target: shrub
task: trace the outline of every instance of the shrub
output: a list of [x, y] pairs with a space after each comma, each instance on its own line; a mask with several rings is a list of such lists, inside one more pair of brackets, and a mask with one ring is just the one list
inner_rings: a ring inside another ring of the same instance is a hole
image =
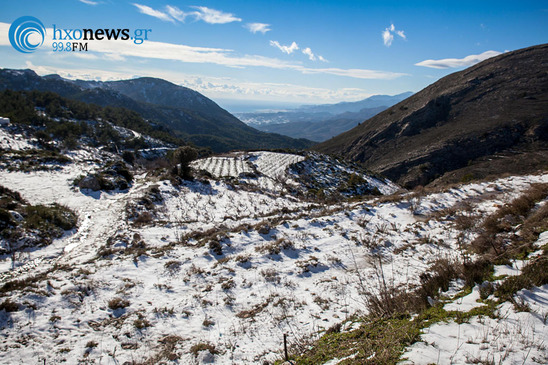
[[88, 341], [86, 345], [87, 348], [94, 348], [98, 346], [98, 343], [95, 341]]
[[118, 297], [111, 299], [108, 303], [108, 307], [112, 310], [116, 310], [125, 308], [129, 306], [130, 304], [128, 300], [123, 299], [119, 297]]
[[65, 230], [69, 230], [75, 227], [77, 223], [77, 218], [76, 214], [66, 207], [55, 203], [51, 206], [38, 205], [34, 206], [26, 206], [25, 212], [27, 216], [25, 222], [28, 228], [34, 229], [38, 229], [42, 227], [46, 228], [50, 226], [55, 226]]
[[273, 242], [267, 243], [261, 246], [256, 246], [255, 249], [256, 251], [264, 254], [275, 255], [279, 254], [282, 250], [294, 248], [293, 243], [290, 241], [284, 238], [280, 238]]
[[134, 321], [134, 326], [138, 329], [143, 329], [151, 326], [150, 322], [148, 320], [141, 318], [139, 318]]
[[201, 342], [192, 346], [190, 349], [190, 353], [194, 355], [194, 358], [198, 356], [199, 352], [204, 351], [208, 351], [212, 354], [219, 354], [219, 352], [213, 344], [205, 342]]
[[508, 278], [496, 289], [495, 294], [502, 299], [508, 300], [512, 300], [513, 295], [520, 290], [524, 289], [528, 289], [534, 286], [540, 286], [548, 284], [548, 256], [542, 256], [534, 260], [524, 267], [521, 274], [517, 276], [513, 276]]
[[189, 146], [185, 146], [177, 149], [173, 154], [174, 172], [176, 171], [178, 175], [185, 179], [192, 179], [190, 163], [198, 157], [198, 151], [194, 148]]
[[133, 165], [133, 164], [135, 160], [135, 155], [133, 152], [129, 151], [125, 151], [122, 153], [122, 157], [124, 161], [131, 165]]
[[4, 310], [7, 312], [15, 312], [19, 310], [19, 305], [11, 300], [10, 297], [0, 304], [0, 311], [3, 310]]
[[220, 256], [223, 254], [222, 247], [222, 246], [219, 240], [218, 239], [214, 239], [209, 242], [209, 249], [215, 253], [216, 255]]
[[146, 211], [141, 213], [140, 213], [135, 220], [134, 223], [139, 226], [148, 224], [152, 222], [153, 220], [153, 216], [150, 212]]

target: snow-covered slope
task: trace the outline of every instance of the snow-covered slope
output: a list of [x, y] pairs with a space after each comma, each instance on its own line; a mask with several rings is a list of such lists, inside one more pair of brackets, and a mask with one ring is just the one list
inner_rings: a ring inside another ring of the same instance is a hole
[[[177, 186], [144, 173], [136, 175], [133, 184], [127, 191], [95, 192], [73, 188], [72, 181], [84, 171], [92, 172], [100, 167], [100, 159], [90, 160], [83, 152], [73, 155], [73, 161], [55, 170], [30, 172], [0, 171], [1, 185], [19, 192], [27, 201], [44, 204], [58, 202], [78, 212], [79, 227], [43, 249], [0, 258], [0, 300], [7, 310], [0, 310], [0, 363], [18, 364], [47, 363], [175, 363], [260, 364], [282, 358], [284, 333], [292, 344], [313, 339], [335, 324], [367, 310], [364, 292], [377, 292], [379, 269], [383, 272], [385, 280], [395, 286], [412, 286], [420, 283], [420, 278], [440, 256], [461, 260], [462, 237], [447, 220], [437, 219], [435, 213], [465, 202], [476, 214], [489, 214], [537, 182], [548, 182], [548, 175], [510, 177], [491, 182], [469, 184], [421, 197], [413, 195], [327, 205], [303, 201], [282, 191], [242, 188], [230, 181], [217, 180], [185, 182]], [[443, 362], [454, 354], [463, 361], [464, 351], [472, 351], [466, 341], [481, 342], [477, 334], [485, 333], [489, 341], [495, 335], [499, 341], [488, 349], [501, 352], [505, 337], [494, 331], [507, 325], [511, 334], [517, 321], [523, 319], [525, 335], [534, 342], [546, 337], [546, 326], [537, 319], [548, 310], [545, 300], [545, 286], [523, 294], [531, 303], [531, 318], [509, 312], [504, 321], [474, 320], [468, 326], [442, 323], [431, 328], [418, 343], [409, 348], [406, 356], [414, 363]], [[252, 172], [275, 182], [297, 176], [287, 166], [306, 161], [303, 156], [259, 152], [200, 161], [194, 165], [220, 176], [239, 176]], [[542, 358], [537, 349], [529, 358]], [[457, 346], [451, 335], [460, 333]]]
[[[358, 168], [336, 160], [328, 156], [315, 153], [309, 153], [302, 155], [287, 153], [261, 151], [259, 152], [238, 152], [197, 160], [192, 163], [193, 169], [206, 171], [215, 177], [236, 178], [243, 183], [256, 186], [265, 191], [281, 192], [292, 188], [302, 193], [306, 193], [313, 189], [315, 191], [321, 190], [331, 195], [336, 192], [349, 195], [360, 195], [370, 193], [391, 194], [400, 188], [387, 180], [373, 177]], [[358, 182], [354, 185], [348, 186], [351, 175], [356, 175]]]

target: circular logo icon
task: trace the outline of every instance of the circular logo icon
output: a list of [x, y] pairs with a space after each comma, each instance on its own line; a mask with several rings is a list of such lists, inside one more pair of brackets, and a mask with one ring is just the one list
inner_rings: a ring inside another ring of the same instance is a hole
[[43, 44], [45, 38], [46, 30], [44, 26], [40, 20], [31, 16], [24, 16], [15, 20], [11, 25], [9, 31], [9, 39], [12, 46], [18, 51], [24, 53], [32, 53]]

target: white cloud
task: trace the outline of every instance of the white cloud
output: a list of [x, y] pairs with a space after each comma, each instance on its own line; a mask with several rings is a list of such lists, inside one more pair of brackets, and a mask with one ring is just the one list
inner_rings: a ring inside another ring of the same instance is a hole
[[134, 6], [138, 8], [141, 13], [160, 19], [160, 20], [174, 22], [174, 19], [169, 15], [164, 12], [157, 10], [154, 9], [148, 6], [135, 3], [133, 3]]
[[73, 56], [83, 59], [90, 60], [96, 60], [100, 58], [97, 55], [86, 52], [74, 52]]
[[322, 62], [328, 62], [325, 58], [320, 55], [314, 54], [311, 49], [311, 48], [308, 47], [302, 50], [303, 55], [304, 54], [307, 55], [310, 60], [312, 61], [316, 61], [318, 60]]
[[107, 60], [120, 61], [126, 61], [126, 58], [121, 55], [113, 53], [105, 53], [103, 57], [103, 58]]
[[271, 46], [276, 47], [283, 52], [287, 54], [290, 54], [299, 49], [299, 47], [296, 42], [292, 42], [292, 44], [288, 46], [282, 45], [277, 41], [272, 41], [271, 39], [270, 44]]
[[230, 13], [225, 13], [221, 11], [205, 7], [206, 6], [193, 6], [193, 8], [199, 10], [193, 13], [197, 20], [202, 20], [207, 23], [212, 24], [224, 24], [232, 22], [240, 22], [242, 19], [236, 17]]
[[403, 76], [407, 76], [407, 74], [401, 73], [397, 73], [381, 71], [374, 70], [358, 69], [351, 69], [329, 68], [307, 68], [302, 67], [298, 68], [294, 68], [305, 74], [326, 74], [349, 77], [353, 78], [366, 79], [386, 79], [391, 80]]
[[30, 61], [26, 61], [26, 67], [33, 70], [40, 75], [57, 74], [64, 78], [103, 81], [111, 81], [141, 77], [159, 77], [169, 81], [195, 90], [211, 98], [225, 98], [247, 100], [272, 100], [305, 102], [320, 102], [355, 101], [370, 97], [371, 93], [359, 88], [340, 88], [334, 89], [283, 83], [267, 83], [251, 82], [225, 77], [213, 77], [202, 75], [191, 75], [178, 72], [159, 70], [141, 70], [136, 74], [114, 69], [107, 71], [81, 68], [73, 69], [63, 67], [62, 69], [50, 66], [36, 65]]
[[384, 45], [388, 47], [391, 45], [394, 37], [393, 36], [390, 32], [391, 31], [387, 28], [382, 34]]
[[145, 5], [134, 3], [132, 4], [138, 8], [141, 13], [158, 18], [164, 21], [174, 22], [177, 21], [184, 22], [187, 17], [191, 16], [196, 20], [201, 20], [210, 24], [224, 24], [232, 22], [239, 22], [242, 20], [229, 13], [225, 13], [221, 11], [201, 6], [193, 6], [192, 8], [197, 9], [196, 11], [186, 12], [182, 11], [178, 7], [169, 5], [165, 6], [165, 11], [154, 9]]
[[88, 5], [97, 5], [100, 3], [95, 1], [89, 0], [78, 0], [81, 2]]
[[[240, 68], [253, 67], [262, 67], [281, 70], [289, 70], [307, 74], [324, 74], [342, 76], [360, 79], [382, 79], [389, 80], [408, 75], [394, 72], [362, 69], [316, 68], [306, 67], [298, 63], [289, 62], [284, 60], [256, 55], [235, 55], [231, 49], [197, 47], [163, 42], [147, 41], [137, 45], [130, 41], [105, 40], [89, 43], [88, 51], [90, 54], [99, 53], [110, 59], [116, 59], [120, 57], [134, 57], [146, 60], [172, 60], [186, 63], [211, 64]], [[8, 35], [10, 24], [0, 22], [0, 46], [10, 46]], [[48, 27], [44, 46], [36, 52], [51, 53], [53, 58], [60, 56], [53, 53], [47, 45], [51, 45], [53, 41], [52, 36], [53, 30]], [[299, 49], [294, 41], [291, 46], [286, 46], [289, 53]], [[285, 47], [278, 44], [277, 47]]]
[[167, 11], [169, 15], [170, 16], [175, 19], [181, 22], [184, 22], [186, 17], [192, 14], [188, 13], [186, 13], [182, 11], [178, 8], [174, 6], [167, 5], [166, 8]]
[[264, 34], [272, 29], [268, 28], [270, 27], [270, 24], [258, 23], [247, 23], [244, 27], [253, 33], [262, 32], [260, 33]]
[[394, 39], [394, 33], [403, 39], [406, 39], [406, 36], [403, 30], [396, 30], [396, 29], [393, 23], [388, 27], [386, 28], [385, 29], [382, 33], [383, 42], [385, 46], [390, 47]]
[[303, 51], [302, 49], [302, 53], [308, 56], [310, 60], [315, 61], [316, 61], [317, 58], [316, 57], [313, 53], [311, 49], [307, 47]]
[[431, 60], [431, 59], [422, 61], [415, 64], [416, 66], [420, 66], [439, 69], [456, 68], [461, 67], [465, 67], [474, 65], [482, 61], [487, 59], [501, 54], [501, 52], [489, 50], [478, 55], [470, 55], [459, 59], [455, 58], [451, 58], [436, 60]]

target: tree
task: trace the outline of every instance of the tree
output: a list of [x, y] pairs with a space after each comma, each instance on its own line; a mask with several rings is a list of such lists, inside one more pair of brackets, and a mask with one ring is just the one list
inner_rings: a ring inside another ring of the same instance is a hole
[[178, 148], [173, 155], [174, 169], [183, 179], [188, 180], [192, 179], [190, 163], [198, 157], [198, 153], [196, 149], [192, 147], [188, 146], [184, 146]]

